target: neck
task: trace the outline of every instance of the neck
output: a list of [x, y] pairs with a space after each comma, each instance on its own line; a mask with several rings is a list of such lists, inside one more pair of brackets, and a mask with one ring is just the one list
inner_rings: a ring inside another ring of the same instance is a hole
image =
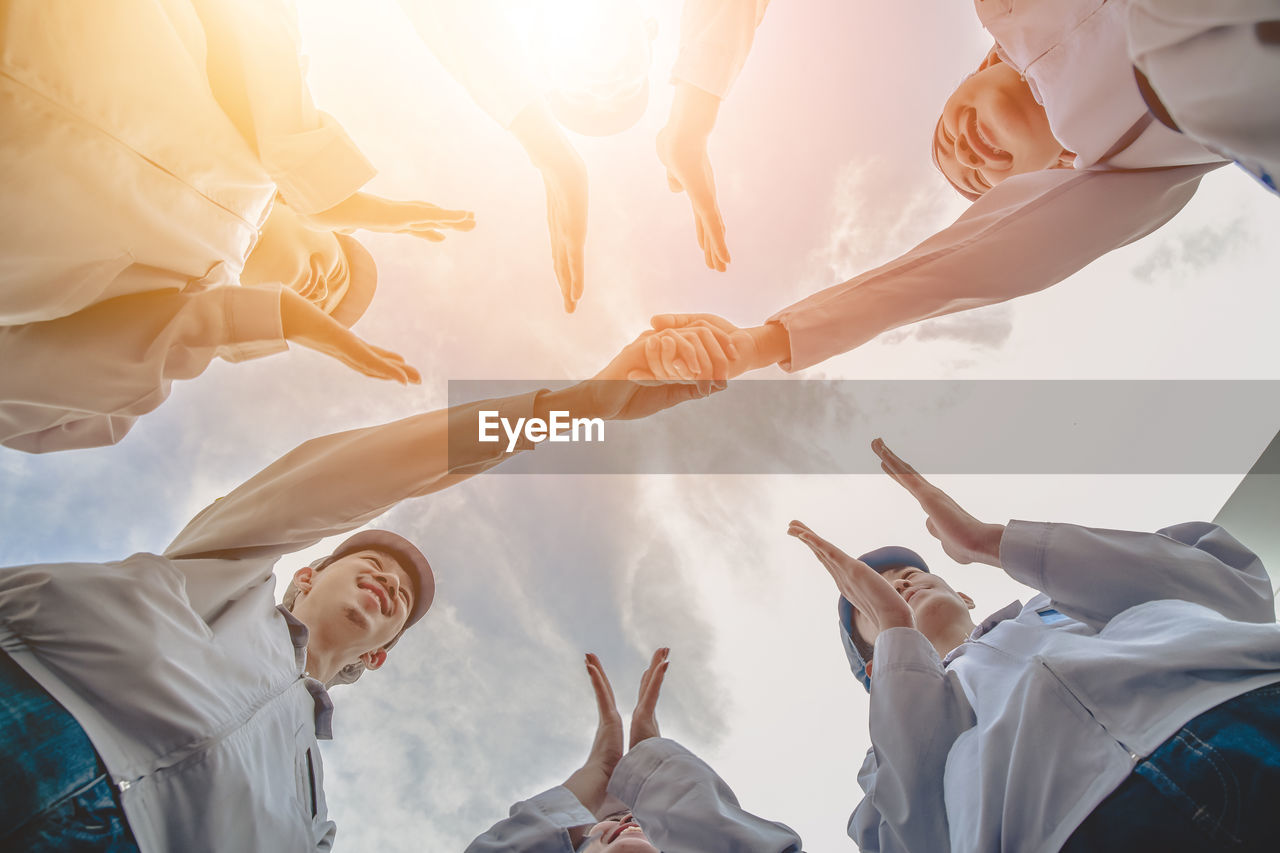
[[947, 654], [964, 643], [973, 631], [975, 627], [971, 620], [966, 618], [963, 622], [957, 622], [950, 626], [944, 631], [935, 636], [929, 638], [940, 658], [945, 658]]
[[345, 665], [344, 658], [329, 649], [323, 644], [312, 639], [308, 644], [306, 652], [306, 672], [312, 677], [326, 684], [339, 673]]

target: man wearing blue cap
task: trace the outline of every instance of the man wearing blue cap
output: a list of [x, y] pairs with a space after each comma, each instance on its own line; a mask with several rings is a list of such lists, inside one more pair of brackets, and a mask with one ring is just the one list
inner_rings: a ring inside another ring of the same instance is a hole
[[1130, 851], [1273, 850], [1280, 823], [1274, 804], [1280, 793], [1280, 629], [1276, 625], [1270, 581], [1258, 557], [1216, 525], [1192, 521], [1151, 534], [1018, 521], [991, 525], [973, 517], [878, 441], [872, 444], [886, 471], [915, 497], [928, 516], [927, 527], [954, 561], [993, 565], [1041, 592], [1024, 605], [1015, 601], [975, 626], [969, 614], [974, 603], [931, 572], [919, 555], [905, 548], [881, 548], [855, 560], [796, 521], [788, 532], [805, 542], [832, 575], [840, 591], [841, 630], [851, 664], [871, 694], [870, 749], [857, 778], [866, 795], [849, 820], [849, 834], [866, 851]]
[[399, 502], [450, 487], [511, 457], [503, 443], [485, 443], [476, 430], [481, 409], [514, 423], [555, 413], [606, 419], [637, 418], [710, 392], [704, 383], [643, 386], [623, 380], [647, 364], [653, 349], [673, 347], [687, 359], [706, 359], [707, 338], [645, 332], [592, 380], [565, 388], [473, 403], [314, 439], [299, 446], [199, 513], [162, 553], [140, 553], [109, 563], [60, 563], [0, 569], [0, 849], [31, 851], [272, 851], [329, 850], [336, 830], [326, 811], [318, 740], [331, 738], [332, 705], [326, 689], [381, 667], [401, 634], [423, 616], [434, 598], [434, 574], [418, 547], [392, 532], [368, 529], [344, 540], [329, 556], [294, 571], [282, 605], [277, 607], [275, 570], [281, 560], [326, 538], [361, 528]]

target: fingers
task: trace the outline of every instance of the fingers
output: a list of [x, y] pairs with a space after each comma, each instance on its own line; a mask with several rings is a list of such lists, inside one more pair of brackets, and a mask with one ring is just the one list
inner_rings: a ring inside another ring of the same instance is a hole
[[339, 344], [338, 349], [329, 353], [356, 371], [373, 378], [390, 380], [406, 384], [411, 383], [418, 384], [421, 380], [419, 372], [405, 362], [399, 354], [369, 345], [353, 333], [346, 330], [349, 338]]
[[668, 170], [666, 173], [667, 183], [669, 190], [674, 193], [679, 193], [683, 191], [683, 186], [678, 178], [672, 171]]
[[585, 665], [592, 684], [596, 699], [599, 718], [604, 720], [618, 713], [615, 698], [610, 684], [597, 656], [591, 652], [585, 655]]
[[925, 495], [936, 489], [911, 466], [889, 449], [882, 439], [877, 438], [872, 443], [872, 449], [880, 459], [882, 469], [920, 501], [923, 501]]
[[661, 688], [669, 663], [668, 658], [670, 650], [667, 646], [656, 650], [653, 655], [649, 666], [642, 675], [635, 712], [635, 716], [644, 715], [653, 716]]

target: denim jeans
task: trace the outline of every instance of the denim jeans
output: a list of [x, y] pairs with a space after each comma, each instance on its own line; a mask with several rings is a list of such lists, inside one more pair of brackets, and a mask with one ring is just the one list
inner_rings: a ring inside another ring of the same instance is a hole
[[6, 654], [0, 651], [0, 850], [35, 853], [107, 851], [114, 853], [136, 853], [137, 848], [115, 794], [115, 788], [95, 750], [77, 721]]
[[1238, 696], [1196, 717], [1134, 768], [1133, 773], [1088, 816], [1062, 849], [1073, 853], [1150, 850], [1172, 853], [1187, 851], [1252, 851], [1272, 853], [1280, 848], [1280, 684], [1272, 684]]

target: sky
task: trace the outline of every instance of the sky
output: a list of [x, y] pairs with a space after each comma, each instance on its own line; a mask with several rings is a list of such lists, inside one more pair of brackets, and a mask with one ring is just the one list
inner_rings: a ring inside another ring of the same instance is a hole
[[[418, 388], [374, 382], [306, 349], [243, 364], [216, 363], [199, 379], [181, 384], [116, 447], [35, 457], [0, 449], [0, 564], [118, 558], [135, 551], [159, 551], [200, 508], [306, 438], [445, 406], [451, 380], [520, 380], [530, 387], [591, 376], [659, 312], [713, 311], [747, 326], [800, 298], [894, 257], [954, 219], [966, 205], [931, 166], [927, 147], [942, 100], [989, 46], [967, 3], [782, 2], [769, 8], [747, 66], [723, 106], [710, 148], [733, 261], [725, 274], [703, 268], [686, 199], [668, 192], [652, 143], [667, 111], [679, 8], [674, 0], [651, 5], [657, 24], [649, 111], [636, 127], [609, 139], [573, 138], [589, 169], [591, 198], [585, 299], [566, 316], [549, 262], [542, 183], [519, 146], [446, 75], [391, 0], [300, 0], [303, 42], [316, 103], [339, 119], [379, 169], [369, 191], [475, 210], [477, 229], [436, 244], [388, 235], [360, 235], [379, 263], [379, 294], [357, 330], [365, 339], [400, 352], [424, 374]], [[795, 517], [854, 554], [888, 542], [913, 546], [986, 614], [1030, 593], [991, 567], [953, 567], [927, 532], [917, 504], [883, 475], [501, 475], [500, 471], [398, 507], [376, 522], [419, 541], [438, 573], [438, 597], [429, 617], [395, 647], [385, 669], [335, 692], [335, 740], [324, 747], [326, 791], [341, 850], [460, 850], [518, 801], [563, 781], [588, 755], [595, 711], [582, 653], [599, 654], [626, 716], [652, 649], [671, 646], [671, 666], [658, 709], [661, 727], [716, 767], [749, 810], [797, 828], [810, 851], [853, 849], [843, 825], [860, 796], [854, 776], [867, 746], [867, 697], [849, 672], [836, 632], [834, 587], [819, 563], [784, 531]], [[1171, 224], [1039, 295], [894, 331], [789, 380], [1280, 380], [1280, 341], [1272, 326], [1280, 306], [1280, 205], [1237, 169], [1210, 173], [1197, 196]], [[963, 473], [935, 479], [980, 519], [1022, 518], [1142, 530], [1215, 515], [1244, 471], [1188, 474], [1173, 449], [1166, 474]], [[718, 420], [699, 438], [710, 446], [755, 440], [763, 419], [734, 427]], [[1280, 422], [1231, 433], [1244, 457], [1261, 452]], [[330, 540], [279, 564], [281, 577], [337, 544]], [[842, 411], [816, 399], [812, 416], [838, 428]], [[1188, 385], [1187, 413], [1205, 408]], [[1181, 419], [1163, 413], [1151, 435]], [[1018, 416], [993, 406], [993, 423]], [[803, 459], [809, 446], [778, 448]], [[758, 378], [785, 379], [775, 367]]]

